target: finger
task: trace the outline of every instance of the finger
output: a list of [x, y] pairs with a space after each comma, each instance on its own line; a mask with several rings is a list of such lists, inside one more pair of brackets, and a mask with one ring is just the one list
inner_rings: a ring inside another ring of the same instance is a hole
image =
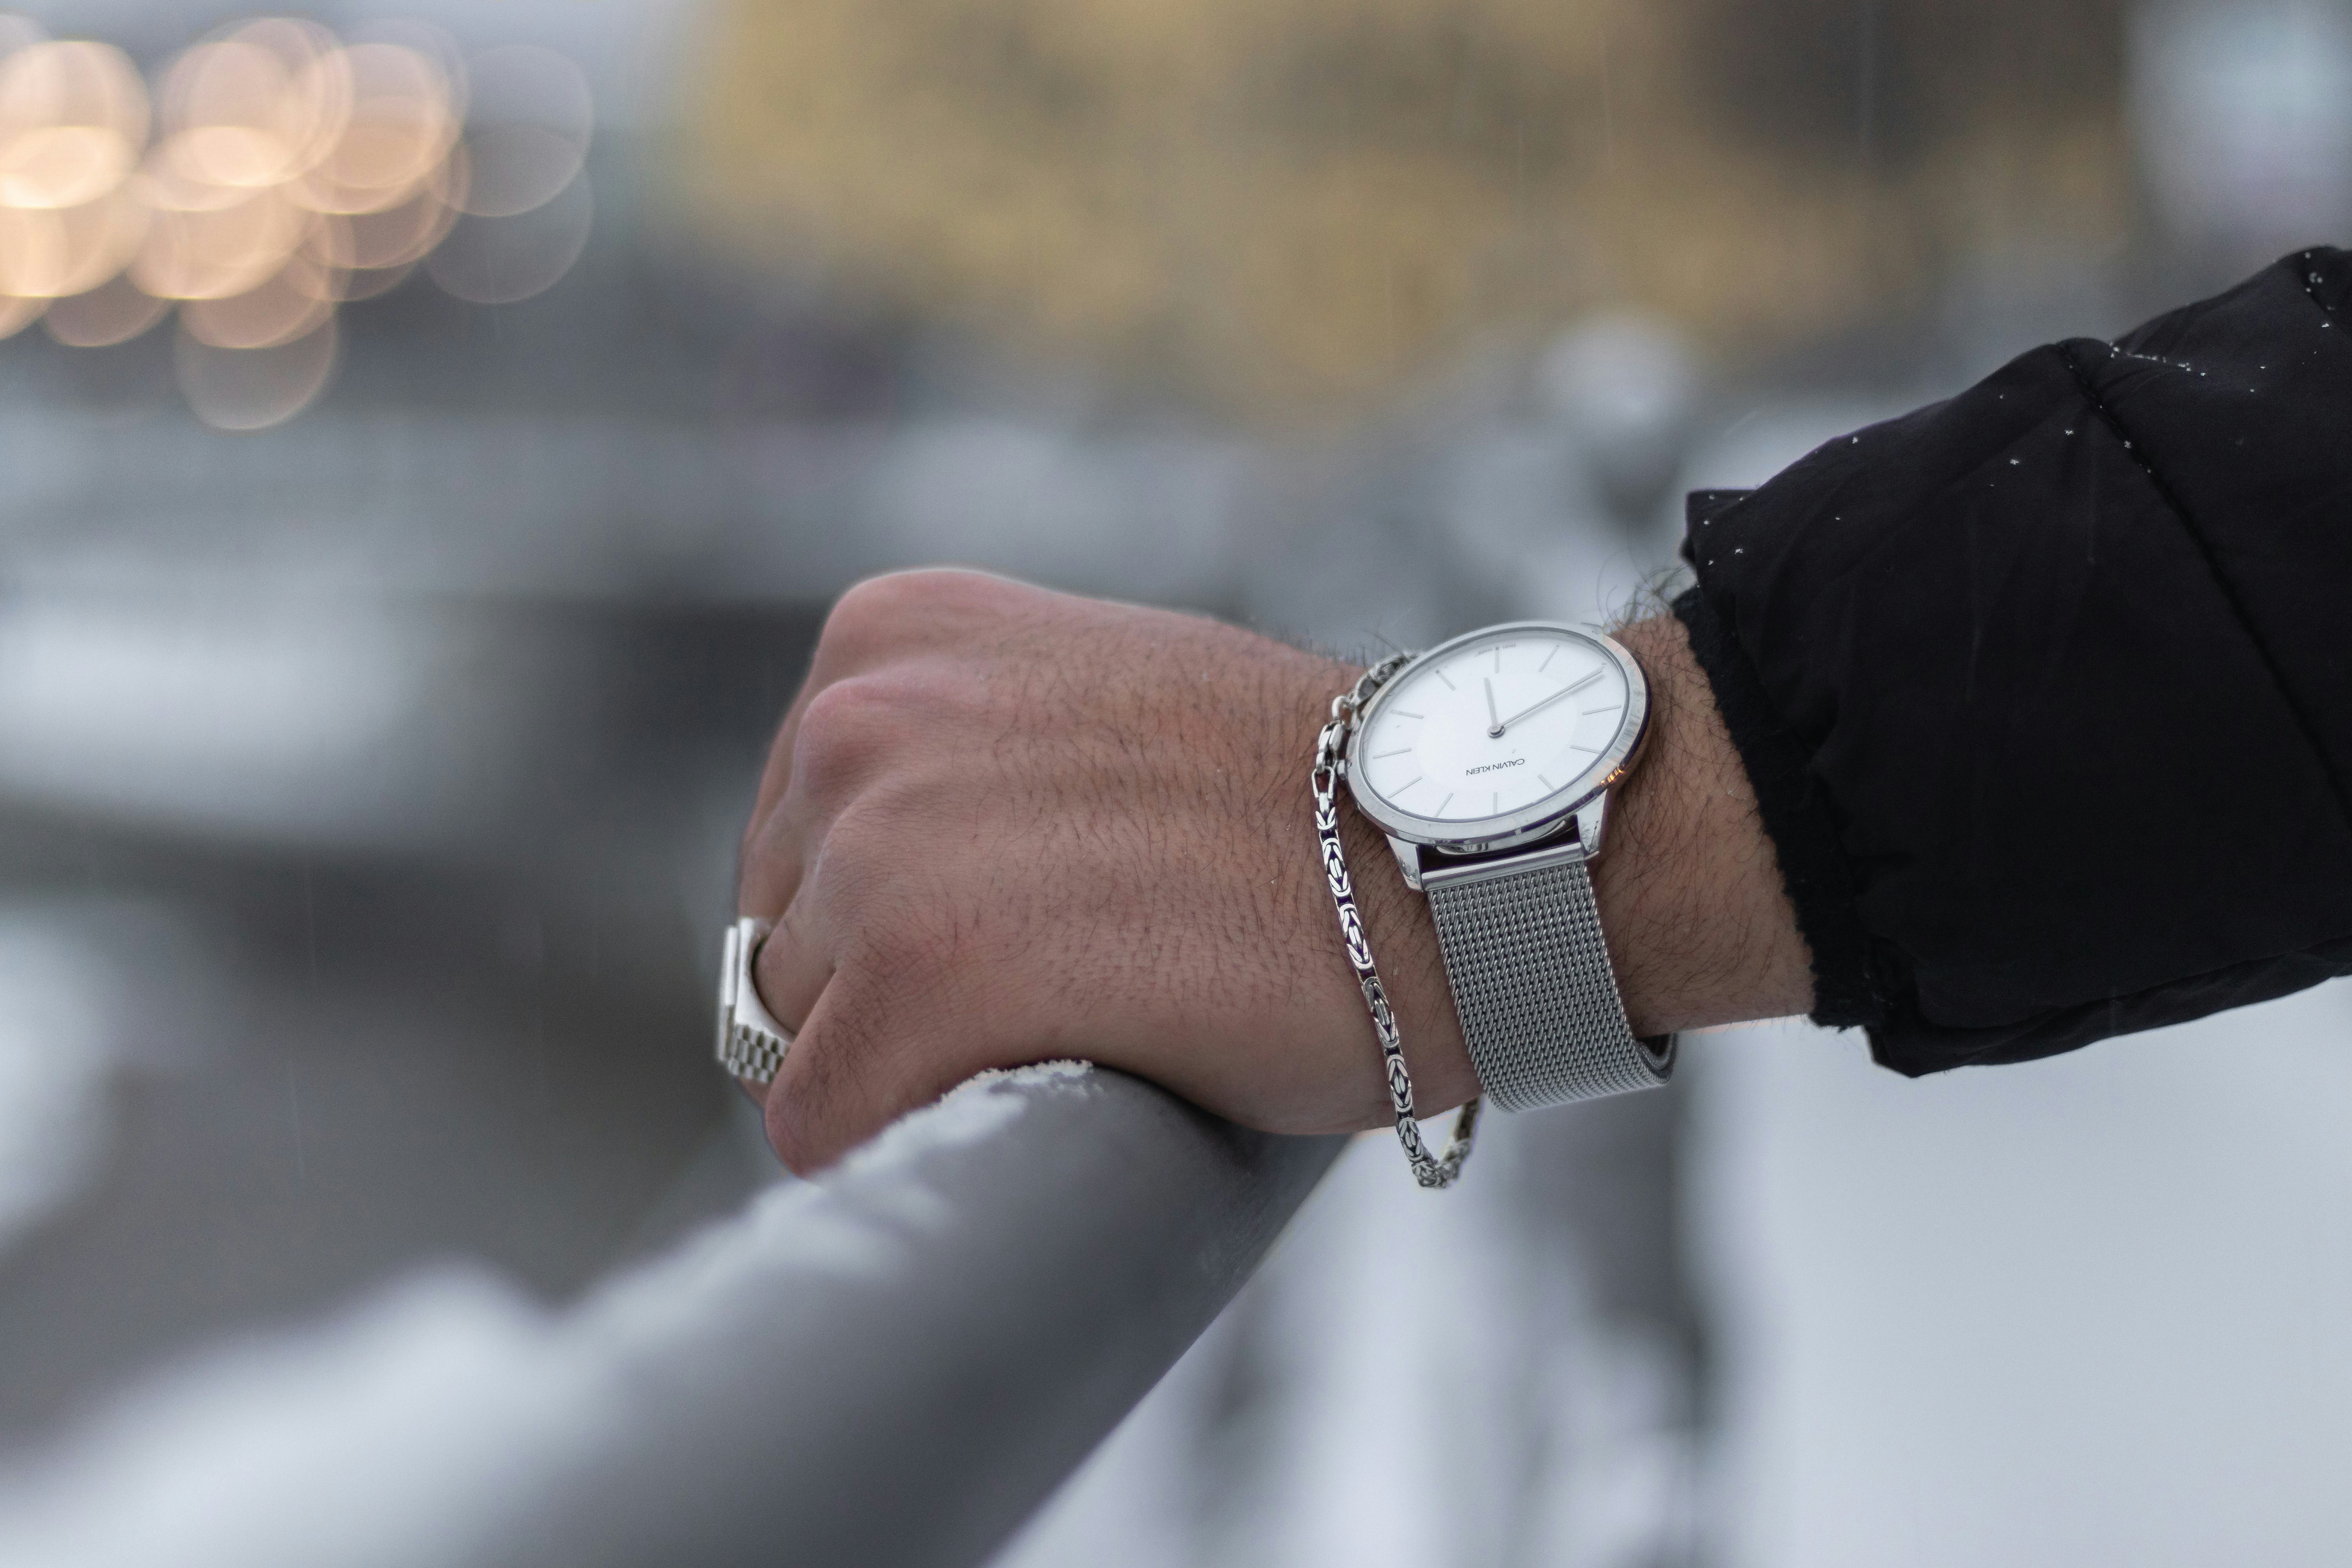
[[806, 863], [813, 858], [813, 826], [799, 740], [812, 708], [830, 687], [856, 676], [877, 650], [871, 634], [845, 635], [845, 608], [860, 596], [856, 587], [837, 603], [810, 657], [810, 667], [773, 736], [739, 851], [739, 910], [763, 916], [785, 907], [793, 899]]
[[[856, 718], [862, 705], [870, 719], [872, 707], [842, 689], [924, 654], [955, 654], [978, 631], [1059, 595], [989, 574], [963, 570], [920, 570], [884, 574], [856, 584], [836, 601], [812, 654], [809, 671], [773, 738], [739, 857], [739, 906], [744, 913], [766, 914], [787, 904], [814, 852], [823, 824], [844, 797], [839, 784], [869, 757], [874, 731]], [[807, 741], [812, 730], [823, 730], [826, 742], [812, 748]]]
[[814, 893], [805, 881], [759, 948], [751, 967], [752, 986], [771, 1016], [797, 1036], [833, 973], [832, 944], [817, 928], [812, 910]]
[[963, 570], [920, 569], [886, 574], [856, 583], [836, 600], [811, 653], [809, 668], [774, 736], [754, 805], [755, 823], [781, 803], [790, 784], [797, 731], [810, 702], [822, 689], [920, 650], [950, 647], [976, 618], [997, 614], [1022, 596], [1037, 597], [1045, 592], [988, 574]]
[[766, 762], [756, 799], [738, 849], [738, 912], [769, 918], [790, 904], [801, 879], [804, 858], [805, 829], [788, 812], [795, 738], [807, 707], [819, 688], [813, 671], [786, 711]]
[[796, 706], [795, 726], [781, 761], [783, 781], [780, 795], [751, 820], [744, 837], [739, 871], [739, 911], [770, 918], [792, 905], [821, 854], [827, 828], [866, 780], [879, 769], [890, 743], [892, 724], [884, 704], [855, 679], [812, 691]]
[[984, 1063], [964, 1064], [955, 1031], [893, 1005], [888, 990], [846, 984], [838, 976], [818, 997], [765, 1099], [765, 1124], [769, 1143], [785, 1165], [803, 1176], [823, 1170], [906, 1112], [933, 1101]]
[[823, 852], [828, 831], [864, 790], [888, 773], [924, 732], [926, 710], [935, 712], [940, 702], [925, 694], [921, 681], [871, 672], [835, 681], [814, 693], [803, 706], [793, 743], [786, 790], [770, 812], [747, 833], [739, 889], [739, 907], [743, 912], [765, 915], [788, 905]]
[[807, 706], [822, 686], [813, 656], [812, 666], [781, 719], [764, 763], [750, 820], [751, 833], [775, 810], [789, 788], [795, 738]]

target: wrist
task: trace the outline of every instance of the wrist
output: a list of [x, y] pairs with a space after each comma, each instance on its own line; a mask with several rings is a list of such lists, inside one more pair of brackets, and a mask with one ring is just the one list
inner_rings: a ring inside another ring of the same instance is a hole
[[[1812, 1002], [1810, 958], [1746, 773], [1679, 620], [1662, 615], [1612, 634], [1641, 662], [1650, 690], [1652, 731], [1642, 762], [1612, 794], [1604, 852], [1591, 864], [1596, 903], [1629, 1025], [1639, 1037], [1809, 1011]], [[1340, 820], [1360, 912], [1394, 1007], [1422, 1111], [1433, 1115], [1481, 1092], [1464, 1041], [1430, 905], [1404, 883], [1384, 833], [1352, 808]], [[1343, 690], [1355, 671], [1336, 666], [1330, 690]]]
[[[1604, 852], [1591, 864], [1594, 897], [1628, 1024], [1640, 1037], [1807, 1011], [1812, 1001], [1810, 960], [1742, 764], [1678, 620], [1661, 616], [1613, 634], [1643, 665], [1651, 700], [1651, 736], [1641, 762], [1612, 794]], [[1463, 1037], [1430, 904], [1404, 882], [1384, 832], [1350, 806], [1339, 815], [1360, 915], [1386, 984], [1422, 1114], [1437, 1114], [1481, 1092]], [[1359, 670], [1333, 663], [1322, 676], [1310, 710], [1318, 725], [1332, 694], [1347, 689]], [[1365, 1123], [1383, 1120], [1380, 1083], [1367, 1075]], [[1325, 903], [1318, 879], [1306, 898]]]
[[1605, 851], [1591, 867], [1596, 900], [1628, 1020], [1643, 1036], [1808, 1012], [1812, 1001], [1811, 962], [1748, 778], [1678, 618], [1661, 615], [1612, 634], [1642, 663], [1651, 691], [1653, 731], [1645, 758], [1612, 795]]

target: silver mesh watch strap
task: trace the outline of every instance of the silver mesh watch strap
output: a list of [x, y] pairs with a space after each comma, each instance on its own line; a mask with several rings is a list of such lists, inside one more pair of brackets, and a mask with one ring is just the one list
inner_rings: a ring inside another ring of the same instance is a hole
[[1582, 852], [1572, 845], [1494, 862], [1425, 869], [1423, 874], [1460, 1022], [1478, 1077], [1486, 1095], [1504, 1110], [1521, 1110], [1662, 1086], [1673, 1071], [1675, 1037], [1638, 1040], [1630, 1030], [1610, 963]]

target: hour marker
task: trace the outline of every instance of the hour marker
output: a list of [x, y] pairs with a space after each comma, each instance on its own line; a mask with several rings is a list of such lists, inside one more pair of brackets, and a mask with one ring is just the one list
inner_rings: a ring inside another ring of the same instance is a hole
[[1513, 647], [1517, 645], [1497, 645], [1493, 650], [1495, 660], [1495, 666], [1496, 673], [1500, 673], [1502, 661], [1501, 656], [1506, 647]]
[[1423, 782], [1423, 776], [1418, 775], [1413, 779], [1395, 787], [1391, 794], [1399, 795]]
[[1588, 716], [1618, 710], [1622, 708], [1622, 703], [1612, 703], [1580, 710], [1583, 716]]
[[1408, 755], [1412, 748], [1400, 748], [1390, 752], [1373, 754], [1370, 760], [1382, 760], [1398, 756]]
[[1454, 794], [1450, 791], [1444, 797], [1432, 815], [1442, 818], [1444, 814], [1446, 807], [1454, 797]]
[[1536, 775], [1548, 792], [1554, 790], [1558, 787], [1543, 773], [1539, 772]]
[[1389, 710], [1396, 716], [1418, 720], [1425, 718], [1424, 714], [1401, 710]]
[[1570, 748], [1577, 750], [1596, 753], [1601, 749], [1597, 746], [1588, 746], [1576, 742], [1570, 742]]
[[1449, 690], [1457, 689], [1443, 669], [1433, 668], [1432, 672], [1439, 679], [1445, 684]]
[[1562, 645], [1555, 643], [1544, 660], [1538, 667], [1537, 673], [1541, 673], [1557, 656]]
[[1492, 804], [1490, 807], [1490, 815], [1499, 815], [1499, 791], [1495, 791], [1492, 796]]

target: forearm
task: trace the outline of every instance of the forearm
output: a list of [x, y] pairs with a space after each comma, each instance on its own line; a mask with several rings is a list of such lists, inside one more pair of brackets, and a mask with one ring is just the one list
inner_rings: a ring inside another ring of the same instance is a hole
[[[845, 595], [828, 622], [807, 688], [784, 721], [745, 843], [741, 912], [774, 921], [753, 976], [768, 1010], [797, 1035], [764, 1098], [772, 1142], [795, 1169], [816, 1169], [892, 1118], [984, 1068], [1073, 1055], [1141, 1074], [1218, 1113], [1268, 1131], [1307, 1132], [1376, 1127], [1390, 1119], [1386, 1083], [1316, 851], [1308, 773], [1318, 729], [1360, 670], [1203, 619], [1068, 597], [970, 574], [928, 573], [876, 580]], [[1597, 878], [1600, 913], [1634, 1027], [1648, 1032], [1801, 1009], [1807, 965], [1742, 773], [1676, 623], [1661, 619], [1623, 634], [1646, 668], [1654, 705], [1649, 754], [1618, 792]], [[1370, 941], [1393, 997], [1422, 1110], [1434, 1113], [1476, 1095], [1426, 900], [1408, 888], [1377, 829], [1343, 807], [1351, 868]]]

